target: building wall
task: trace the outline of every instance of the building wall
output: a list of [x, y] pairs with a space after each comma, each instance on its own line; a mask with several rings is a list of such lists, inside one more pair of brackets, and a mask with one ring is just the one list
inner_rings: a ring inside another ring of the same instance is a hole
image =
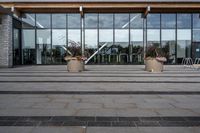
[[12, 55], [12, 17], [8, 15], [2, 15], [2, 23], [0, 25], [0, 67], [12, 67], [13, 58]]

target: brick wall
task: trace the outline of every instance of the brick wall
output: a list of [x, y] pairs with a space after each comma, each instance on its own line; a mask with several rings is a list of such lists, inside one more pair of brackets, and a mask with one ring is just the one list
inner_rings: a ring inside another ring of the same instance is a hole
[[1, 16], [2, 20], [2, 24], [0, 24], [0, 67], [12, 67], [13, 63], [12, 50], [12, 16], [7, 15], [3, 15]]

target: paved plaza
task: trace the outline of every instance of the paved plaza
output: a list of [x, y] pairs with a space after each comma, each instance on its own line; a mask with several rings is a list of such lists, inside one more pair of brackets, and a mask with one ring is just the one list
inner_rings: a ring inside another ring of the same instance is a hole
[[67, 73], [65, 65], [56, 65], [42, 66], [22, 66], [14, 68], [0, 68], [0, 133], [90, 133], [200, 133], [200, 71], [190, 69], [186, 69], [182, 66], [176, 65], [171, 65], [165, 66], [165, 71], [162, 73], [156, 73], [144, 72], [144, 65], [90, 65], [86, 66], [86, 71], [79, 73]]

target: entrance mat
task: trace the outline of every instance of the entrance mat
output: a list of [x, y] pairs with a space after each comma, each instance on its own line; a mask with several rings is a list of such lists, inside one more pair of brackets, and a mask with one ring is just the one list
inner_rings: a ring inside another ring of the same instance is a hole
[[110, 116], [106, 117], [98, 116], [95, 117], [91, 116], [84, 117], [86, 116], [0, 116], [0, 126], [93, 126], [98, 127], [102, 126], [107, 127], [187, 127], [200, 126], [200, 116], [182, 117], [132, 117], [116, 117]]

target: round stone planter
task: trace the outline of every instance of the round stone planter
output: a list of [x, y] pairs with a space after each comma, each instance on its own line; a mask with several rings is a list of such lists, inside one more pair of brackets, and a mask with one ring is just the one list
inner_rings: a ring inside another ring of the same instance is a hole
[[151, 72], [162, 72], [163, 70], [163, 62], [159, 61], [155, 58], [147, 58], [149, 59], [145, 59], [145, 70]]
[[84, 69], [84, 62], [82, 60], [72, 59], [68, 61], [67, 66], [67, 70], [70, 72], [82, 72]]

